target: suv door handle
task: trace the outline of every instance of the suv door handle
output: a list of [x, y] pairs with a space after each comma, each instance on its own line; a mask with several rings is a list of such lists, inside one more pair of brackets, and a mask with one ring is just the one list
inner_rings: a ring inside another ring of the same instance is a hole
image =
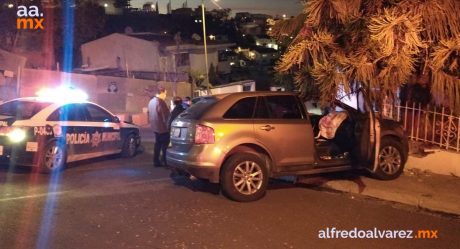
[[273, 129], [275, 129], [275, 127], [268, 125], [264, 125], [266, 126], [261, 126], [260, 129], [262, 130], [269, 131]]

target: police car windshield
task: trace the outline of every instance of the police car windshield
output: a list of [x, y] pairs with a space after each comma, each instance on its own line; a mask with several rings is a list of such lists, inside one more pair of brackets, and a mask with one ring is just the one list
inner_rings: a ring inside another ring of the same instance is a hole
[[0, 105], [0, 115], [7, 116], [16, 117], [17, 120], [22, 120], [29, 119], [36, 114], [41, 110], [46, 107], [50, 105], [52, 103], [40, 102], [16, 100], [15, 100], [13, 101], [7, 102]]

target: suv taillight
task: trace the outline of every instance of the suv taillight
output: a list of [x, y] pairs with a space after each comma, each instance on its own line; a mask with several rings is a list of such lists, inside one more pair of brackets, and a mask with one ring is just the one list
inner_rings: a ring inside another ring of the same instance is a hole
[[197, 124], [196, 126], [195, 139], [195, 144], [213, 144], [215, 140], [214, 135], [214, 129], [210, 127], [202, 125]]

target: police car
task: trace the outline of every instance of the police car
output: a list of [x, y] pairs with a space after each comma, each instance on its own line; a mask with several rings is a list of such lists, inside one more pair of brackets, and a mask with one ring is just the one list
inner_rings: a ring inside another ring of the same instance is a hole
[[21, 165], [38, 167], [39, 171], [48, 173], [62, 169], [66, 163], [86, 159], [119, 153], [125, 157], [134, 157], [140, 144], [139, 128], [135, 125], [120, 121], [117, 117], [101, 106], [87, 101], [74, 92], [63, 93], [58, 91], [57, 95], [51, 94], [42, 94], [38, 97], [32, 97], [20, 98], [5, 102], [0, 105], [0, 159], [14, 165]]

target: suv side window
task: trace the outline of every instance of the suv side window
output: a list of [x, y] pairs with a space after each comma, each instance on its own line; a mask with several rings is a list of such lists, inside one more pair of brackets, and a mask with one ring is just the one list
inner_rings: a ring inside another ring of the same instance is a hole
[[269, 117], [269, 115], [265, 99], [264, 97], [259, 97], [257, 100], [256, 110], [255, 117], [257, 119], [268, 119]]
[[232, 107], [230, 107], [224, 115], [223, 118], [228, 119], [248, 119], [252, 118], [256, 101], [256, 97], [249, 97], [238, 100]]
[[280, 95], [278, 96], [269, 96], [265, 97], [266, 99], [266, 108], [268, 111], [268, 118], [273, 119], [303, 119], [302, 112], [298, 104], [296, 97], [291, 95]]
[[81, 104], [68, 104], [59, 108], [52, 113], [47, 119], [47, 121], [86, 121], [86, 118], [82, 108]]

